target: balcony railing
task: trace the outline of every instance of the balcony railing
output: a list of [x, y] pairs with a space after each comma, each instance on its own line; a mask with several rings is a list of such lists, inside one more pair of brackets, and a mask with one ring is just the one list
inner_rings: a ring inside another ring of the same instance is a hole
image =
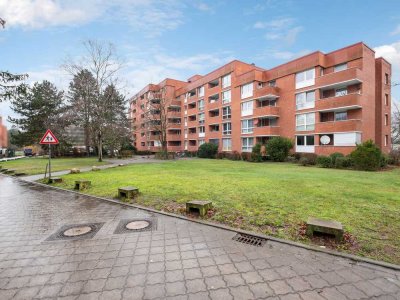
[[343, 107], [360, 107], [361, 109], [361, 99], [362, 95], [358, 93], [353, 93], [342, 96], [325, 98], [318, 99], [315, 103], [315, 109], [319, 111], [335, 111], [335, 109]]
[[263, 107], [255, 107], [253, 111], [253, 115], [256, 117], [261, 116], [279, 116], [280, 108], [277, 106], [265, 106]]
[[280, 89], [277, 87], [265, 86], [261, 88], [255, 88], [253, 94], [253, 98], [256, 99], [264, 98], [267, 99], [275, 99], [279, 97], [279, 93]]
[[315, 83], [316, 87], [324, 90], [338, 87], [342, 87], [362, 82], [363, 75], [361, 69], [357, 68], [352, 68], [341, 71], [327, 74], [316, 78]]
[[254, 127], [253, 130], [253, 135], [256, 136], [267, 136], [272, 135], [270, 136], [275, 136], [279, 135], [280, 131], [280, 130], [279, 126], [263, 126], [261, 127]]
[[350, 120], [336, 121], [320, 122], [315, 124], [315, 132], [320, 133], [338, 132], [357, 131], [361, 131], [362, 129], [362, 121], [358, 119], [352, 119]]

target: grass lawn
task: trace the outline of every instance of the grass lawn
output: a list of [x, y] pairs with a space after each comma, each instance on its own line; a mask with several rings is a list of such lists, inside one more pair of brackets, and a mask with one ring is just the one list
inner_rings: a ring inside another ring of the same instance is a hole
[[309, 243], [313, 242], [301, 234], [300, 229], [309, 216], [334, 219], [342, 222], [347, 233], [354, 237], [354, 242], [335, 245], [335, 249], [390, 262], [400, 264], [400, 168], [383, 172], [366, 172], [305, 167], [287, 163], [251, 163], [238, 161], [198, 159], [194, 160], [147, 164], [138, 164], [94, 172], [63, 176], [65, 181], [61, 186], [72, 189], [74, 179], [92, 179], [92, 187], [85, 192], [91, 194], [115, 198], [118, 187], [132, 185], [140, 188], [141, 195], [137, 199], [138, 204], [153, 207], [157, 209], [175, 212], [183, 212], [186, 200], [199, 199], [212, 200], [216, 211], [206, 218], [210, 220], [279, 237]]
[[[4, 168], [17, 170], [17, 172], [23, 172], [29, 175], [38, 174], [44, 173], [48, 162], [48, 158], [42, 157], [29, 157], [16, 160], [4, 162], [0, 162], [0, 165]], [[91, 157], [89, 158], [52, 158], [51, 161], [52, 168], [52, 172], [71, 169], [72, 168], [81, 168], [88, 167], [96, 165], [101, 165], [108, 164], [104, 162], [99, 163], [95, 157]]]

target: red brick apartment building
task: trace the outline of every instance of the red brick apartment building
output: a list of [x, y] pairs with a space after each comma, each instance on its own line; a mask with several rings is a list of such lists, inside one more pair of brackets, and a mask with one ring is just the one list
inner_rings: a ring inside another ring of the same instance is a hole
[[2, 118], [0, 115], [0, 149], [4, 148], [2, 149], [8, 148], [8, 132], [6, 126], [2, 124]]
[[236, 60], [229, 63], [203, 76], [197, 74], [186, 81], [167, 79], [158, 84], [149, 84], [133, 97], [130, 102], [135, 146], [140, 150], [156, 151], [160, 149], [158, 134], [146, 120], [146, 114], [150, 103], [158, 103], [159, 91], [164, 91], [168, 104], [168, 124], [167, 138], [169, 151], [196, 151], [203, 142], [217, 143], [220, 151], [250, 152], [256, 143], [263, 143], [275, 136], [289, 137], [295, 141], [295, 151], [323, 155], [335, 152], [350, 153], [357, 143], [371, 139], [384, 151], [388, 152], [391, 147], [390, 128], [391, 106], [391, 91], [390, 87], [391, 65], [382, 58], [376, 58], [373, 50], [363, 43], [359, 43], [325, 54], [318, 51], [268, 70]]

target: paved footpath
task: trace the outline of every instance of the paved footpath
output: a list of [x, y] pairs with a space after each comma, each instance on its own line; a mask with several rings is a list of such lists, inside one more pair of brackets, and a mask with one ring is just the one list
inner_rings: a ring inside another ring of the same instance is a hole
[[[0, 299], [206, 299], [336, 299], [400, 299], [400, 272], [363, 263], [358, 263], [342, 258], [270, 241], [262, 247], [249, 246], [232, 240], [235, 233], [200, 224], [107, 202], [89, 197], [22, 182], [10, 177], [0, 176]], [[85, 236], [79, 240], [46, 240], [64, 225], [84, 223], [104, 223], [98, 232], [91, 238]], [[121, 221], [149, 217], [154, 226], [153, 231], [114, 233]]]

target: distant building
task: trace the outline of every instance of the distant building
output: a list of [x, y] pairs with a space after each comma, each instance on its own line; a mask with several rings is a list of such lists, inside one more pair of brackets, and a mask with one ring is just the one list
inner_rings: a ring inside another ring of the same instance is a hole
[[206, 142], [217, 144], [220, 151], [250, 152], [256, 143], [264, 143], [274, 136], [282, 136], [294, 139], [296, 152], [304, 152], [325, 155], [337, 152], [347, 154], [354, 150], [357, 144], [371, 139], [386, 153], [391, 149], [390, 129], [391, 103], [391, 65], [382, 58], [375, 58], [375, 52], [363, 43], [358, 43], [326, 54], [318, 51], [312, 53], [268, 70], [254, 65], [235, 60], [203, 76], [199, 75], [192, 76], [187, 82], [170, 79], [166, 79], [158, 84], [150, 84], [145, 87], [130, 100], [130, 108], [133, 125], [133, 136], [135, 145], [140, 151], [149, 150], [154, 152], [160, 150], [159, 133], [153, 130], [146, 116], [152, 112], [147, 111], [150, 103], [158, 103], [157, 95], [161, 89], [166, 90], [168, 101], [168, 120], [167, 143], [169, 151], [196, 151], [200, 145]]
[[2, 118], [0, 115], [0, 149], [4, 149], [8, 148], [8, 133], [7, 128], [6, 126], [2, 124]]

